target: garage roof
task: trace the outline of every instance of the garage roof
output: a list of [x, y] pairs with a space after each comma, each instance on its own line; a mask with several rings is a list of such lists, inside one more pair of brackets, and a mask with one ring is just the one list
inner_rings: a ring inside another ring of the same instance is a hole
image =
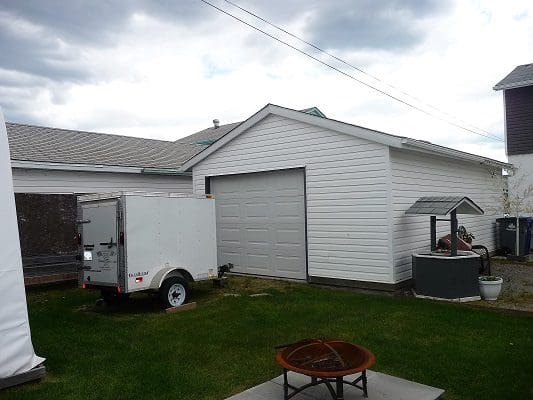
[[513, 165], [492, 159], [468, 153], [428, 142], [390, 134], [339, 121], [305, 112], [287, 108], [272, 104], [267, 104], [266, 106], [228, 132], [217, 141], [194, 156], [182, 166], [182, 171], [188, 171], [195, 165], [269, 115], [277, 115], [312, 125], [343, 133], [392, 147], [446, 157], [454, 159], [497, 167], [511, 169]]

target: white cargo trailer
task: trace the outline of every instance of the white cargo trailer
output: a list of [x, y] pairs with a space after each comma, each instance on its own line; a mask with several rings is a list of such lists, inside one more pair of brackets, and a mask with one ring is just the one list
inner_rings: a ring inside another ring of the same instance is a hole
[[99, 288], [105, 301], [112, 302], [126, 296], [130, 293], [144, 290], [159, 291], [161, 300], [166, 307], [179, 306], [187, 301], [190, 282], [211, 279], [218, 277], [215, 217], [215, 200], [208, 196], [197, 196], [186, 194], [131, 192], [116, 193], [87, 195], [78, 197], [78, 243], [82, 267], [80, 271], [80, 283], [83, 288]]

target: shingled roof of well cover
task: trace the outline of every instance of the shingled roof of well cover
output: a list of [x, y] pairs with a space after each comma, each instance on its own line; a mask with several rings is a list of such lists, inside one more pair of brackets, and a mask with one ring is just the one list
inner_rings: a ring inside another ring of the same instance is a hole
[[10, 150], [12, 160], [69, 164], [83, 164], [146, 168], [179, 169], [183, 163], [206, 148], [207, 144], [197, 143], [206, 139], [217, 140], [240, 123], [235, 123], [223, 125], [216, 129], [212, 127], [175, 141], [169, 141], [90, 132], [45, 127], [16, 123], [6, 123]]
[[464, 196], [433, 196], [429, 197], [421, 197], [404, 213], [408, 215], [438, 215], [442, 216], [448, 214], [452, 211], [456, 209], [458, 214], [473, 214], [480, 215], [484, 213], [483, 210], [470, 199]]

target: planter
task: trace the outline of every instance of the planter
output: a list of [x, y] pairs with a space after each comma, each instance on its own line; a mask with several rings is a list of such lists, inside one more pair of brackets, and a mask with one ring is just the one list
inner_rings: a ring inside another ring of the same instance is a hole
[[479, 284], [480, 292], [482, 299], [492, 301], [497, 300], [502, 288], [503, 279], [501, 277], [487, 276], [480, 276], [479, 279]]

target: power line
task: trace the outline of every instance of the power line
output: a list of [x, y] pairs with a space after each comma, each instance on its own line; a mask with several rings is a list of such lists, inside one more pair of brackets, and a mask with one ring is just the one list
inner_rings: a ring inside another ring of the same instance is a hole
[[229, 0], [223, 0], [227, 3], [273, 27], [278, 30], [319, 51], [347, 66], [356, 70], [361, 73], [390, 88], [410, 98], [423, 105], [464, 124], [466, 124], [478, 131], [493, 137], [498, 140], [502, 140], [497, 135], [475, 126], [470, 123], [440, 109], [410, 94], [398, 87], [390, 84], [376, 76], [363, 70], [363, 69], [347, 61], [298, 36], [260, 16], [253, 12], [248, 10]]
[[405, 101], [374, 86], [365, 82], [346, 72], [290, 44], [255, 26], [249, 23], [225, 10], [213, 4], [206, 0], [199, 0], [207, 5], [253, 29], [290, 48], [339, 73], [371, 89], [405, 105], [423, 113], [438, 119], [451, 125], [474, 134], [485, 137], [492, 140], [503, 141], [503, 139], [495, 136], [483, 134], [448, 120]]

